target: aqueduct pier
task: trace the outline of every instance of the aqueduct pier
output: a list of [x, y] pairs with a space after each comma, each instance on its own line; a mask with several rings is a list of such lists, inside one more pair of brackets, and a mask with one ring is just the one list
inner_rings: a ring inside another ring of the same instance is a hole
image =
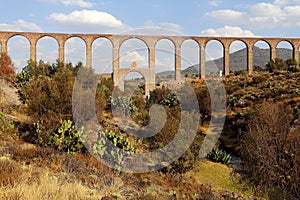
[[136, 71], [143, 75], [145, 79], [145, 83], [146, 95], [151, 90], [155, 88], [155, 48], [157, 43], [162, 39], [166, 39], [172, 42], [175, 48], [175, 74], [176, 80], [179, 80], [181, 76], [181, 45], [187, 40], [192, 40], [196, 42], [199, 48], [200, 77], [205, 78], [205, 56], [206, 58], [205, 50], [207, 43], [213, 40], [219, 41], [223, 47], [223, 69], [225, 76], [229, 74], [230, 70], [229, 51], [230, 45], [235, 41], [241, 41], [246, 45], [247, 51], [247, 69], [250, 76], [253, 72], [253, 48], [256, 42], [263, 41], [269, 45], [270, 51], [270, 59], [276, 59], [276, 48], [279, 43], [283, 41], [290, 43], [293, 49], [293, 57], [299, 64], [299, 56], [300, 38], [264, 38], [256, 37], [258, 38], [240, 37], [211, 37], [189, 36], [169, 36], [131, 35], [98, 34], [72, 34], [50, 33], [18, 32], [0, 32], [0, 36], [1, 52], [7, 53], [7, 48], [8, 40], [15, 36], [23, 36], [29, 41], [30, 47], [30, 59], [36, 62], [37, 54], [37, 42], [44, 37], [51, 37], [57, 41], [58, 45], [58, 56], [59, 61], [64, 62], [65, 56], [65, 44], [68, 39], [75, 37], [82, 39], [84, 41], [86, 49], [86, 65], [88, 68], [92, 68], [92, 45], [95, 40], [101, 38], [105, 38], [111, 42], [113, 49], [113, 78], [116, 85], [122, 82], [126, 74], [133, 70], [120, 68], [119, 59], [119, 50], [123, 42], [134, 38], [142, 41], [148, 49], [148, 69], [141, 69], [137, 68], [133, 71]]

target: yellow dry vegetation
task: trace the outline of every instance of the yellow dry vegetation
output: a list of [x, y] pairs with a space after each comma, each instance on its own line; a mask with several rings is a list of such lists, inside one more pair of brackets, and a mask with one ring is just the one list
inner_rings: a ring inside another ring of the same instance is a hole
[[231, 168], [226, 165], [209, 161], [198, 161], [195, 164], [194, 168], [185, 175], [189, 177], [194, 177], [196, 181], [199, 184], [210, 185], [215, 189], [213, 190], [218, 190], [222, 191], [227, 190], [234, 192], [242, 193], [244, 196], [248, 196], [253, 195], [253, 191], [245, 184], [238, 182], [238, 174], [235, 174], [233, 168]]
[[[0, 195], [0, 199], [8, 199], [15, 200], [13, 199], [28, 200], [39, 199], [56, 200], [60, 199], [67, 200], [85, 200], [87, 199], [92, 200], [101, 199], [105, 197], [112, 197], [120, 199], [126, 199], [126, 196], [124, 195], [125, 185], [122, 180], [116, 177], [111, 180], [111, 184], [107, 185], [103, 184], [101, 189], [90, 187], [85, 184], [82, 184], [79, 180], [73, 179], [67, 174], [62, 172], [58, 173], [52, 173], [46, 168], [42, 168], [18, 163], [8, 158], [1, 158], [0, 163], [1, 167], [6, 167], [7, 176], [1, 173]], [[17, 175], [13, 177], [11, 174]]]

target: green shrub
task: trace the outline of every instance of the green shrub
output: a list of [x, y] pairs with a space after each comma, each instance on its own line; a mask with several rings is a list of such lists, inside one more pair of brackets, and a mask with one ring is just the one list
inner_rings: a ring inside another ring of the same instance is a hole
[[266, 66], [269, 71], [269, 72], [273, 72], [275, 70], [286, 70], [290, 72], [296, 72], [298, 71], [297, 67], [298, 65], [297, 61], [293, 58], [287, 59], [285, 62], [283, 59], [279, 58], [275, 58], [275, 60], [271, 60]]
[[137, 108], [134, 103], [132, 99], [130, 97], [124, 96], [119, 96], [119, 97], [111, 99], [111, 104], [114, 110], [115, 109], [119, 109], [127, 116], [129, 116], [131, 114], [135, 114], [137, 112]]
[[206, 157], [210, 160], [214, 162], [216, 162], [228, 165], [231, 163], [231, 156], [223, 150], [215, 149], [212, 150], [212, 151], [208, 153]]
[[171, 107], [169, 108], [174, 107], [179, 105], [179, 101], [178, 98], [174, 92], [169, 92], [171, 93], [168, 93], [167, 97], [160, 101], [159, 103], [160, 105], [164, 105], [169, 107]]
[[[114, 131], [110, 130], [106, 130], [103, 132], [99, 132], [97, 141], [94, 143], [93, 148], [93, 153], [97, 155], [101, 158], [106, 160], [108, 159], [112, 162], [118, 166], [121, 166], [123, 162], [123, 155], [121, 152], [121, 150], [137, 153], [138, 149], [134, 146], [134, 143], [130, 142], [129, 139], [121, 135], [116, 134]], [[112, 142], [113, 146], [119, 148], [113, 148], [117, 151], [113, 151], [113, 150], [108, 148], [107, 142], [110, 142], [108, 141]]]
[[3, 134], [14, 134], [18, 133], [18, 131], [16, 127], [15, 126], [14, 122], [8, 119], [4, 116], [4, 113], [0, 112], [0, 135]]
[[73, 125], [72, 121], [68, 120], [61, 120], [60, 125], [60, 127], [56, 130], [52, 132], [53, 131], [46, 131], [46, 135], [45, 132], [43, 125], [39, 122], [38, 121], [35, 125], [36, 129], [36, 133], [38, 140], [39, 144], [56, 148], [56, 149], [64, 151], [72, 154], [83, 150], [83, 142], [81, 137], [83, 132], [83, 128], [79, 129], [81, 130], [76, 130], [75, 126]]
[[66, 118], [70, 119], [72, 111], [72, 96], [74, 81], [75, 81], [74, 70], [76, 69], [69, 65], [64, 65], [58, 62], [54, 64], [50, 65], [43, 62], [36, 63], [29, 61], [27, 66], [23, 70], [17, 78], [16, 84], [21, 95], [23, 102], [27, 104], [29, 114], [34, 114], [38, 120], [49, 112], [55, 113], [59, 118], [66, 119]]
[[149, 104], [147, 105], [159, 104], [159, 102], [163, 101], [168, 95], [171, 91], [170, 89], [163, 87], [159, 89], [156, 89], [150, 92], [150, 96], [147, 103]]

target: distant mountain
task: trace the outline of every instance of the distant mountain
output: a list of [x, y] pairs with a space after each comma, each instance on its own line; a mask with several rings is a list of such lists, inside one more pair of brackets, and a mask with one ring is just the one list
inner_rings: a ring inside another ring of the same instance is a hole
[[[238, 51], [234, 52], [230, 54], [230, 69], [231, 71], [235, 71], [246, 70], [247, 68], [247, 49], [245, 48]], [[255, 66], [259, 66], [263, 68], [264, 68], [269, 61], [270, 59], [270, 49], [262, 49], [258, 47], [254, 47], [253, 52], [253, 65]], [[207, 61], [206, 64], [206, 68], [207, 74], [213, 73], [216, 69], [221, 70], [223, 65], [223, 58], [219, 58], [212, 61]], [[292, 50], [283, 48], [278, 48], [277, 51], [277, 56], [275, 57], [281, 58], [284, 60], [291, 58], [292, 52]], [[183, 70], [182, 71], [182, 76], [194, 74], [198, 74], [199, 64], [187, 68]], [[174, 77], [174, 71], [165, 71], [157, 74], [158, 77]]]

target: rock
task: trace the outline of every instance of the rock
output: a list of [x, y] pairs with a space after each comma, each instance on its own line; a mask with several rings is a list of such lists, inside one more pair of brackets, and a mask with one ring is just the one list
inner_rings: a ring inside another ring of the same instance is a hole
[[17, 106], [21, 105], [21, 100], [20, 102], [19, 97], [17, 93], [17, 89], [16, 88], [12, 86], [12, 84], [3, 79], [0, 79], [0, 104], [2, 108], [5, 107]]

